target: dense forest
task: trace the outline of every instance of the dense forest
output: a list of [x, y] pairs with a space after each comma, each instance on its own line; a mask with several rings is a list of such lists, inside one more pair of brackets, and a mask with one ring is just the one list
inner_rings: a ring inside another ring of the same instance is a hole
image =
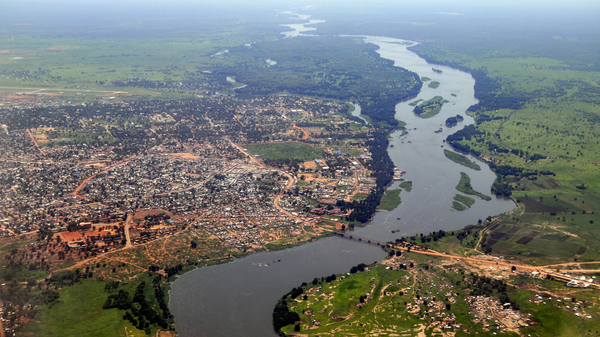
[[[231, 61], [232, 65], [224, 65], [218, 72], [223, 76], [235, 76], [236, 82], [248, 85], [235, 91], [238, 96], [256, 96], [283, 93], [298, 94], [357, 102], [362, 107], [362, 113], [369, 116], [375, 124], [382, 123], [396, 127], [399, 123], [395, 118], [395, 105], [401, 101], [409, 99], [417, 95], [422, 85], [419, 75], [393, 65], [392, 61], [383, 59], [375, 52], [376, 46], [364, 43], [361, 39], [317, 37], [299, 37], [294, 39], [254, 44], [250, 47], [244, 46], [231, 49], [224, 63]], [[271, 59], [277, 61], [277, 65], [269, 66], [264, 59]]]

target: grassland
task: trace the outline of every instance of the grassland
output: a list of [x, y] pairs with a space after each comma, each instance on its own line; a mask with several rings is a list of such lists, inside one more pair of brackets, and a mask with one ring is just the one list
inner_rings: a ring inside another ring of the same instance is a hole
[[[246, 43], [275, 38], [280, 34], [275, 30], [259, 33], [255, 30], [236, 27], [225, 28], [216, 24], [212, 28], [216, 34], [220, 28], [230, 31], [216, 39], [210, 32], [197, 32], [193, 38], [179, 36], [171, 38], [159, 38], [147, 36], [140, 38], [113, 38], [73, 36], [66, 37], [27, 35], [18, 35], [4, 40], [2, 58], [0, 58], [0, 91], [37, 94], [41, 98], [62, 98], [72, 102], [91, 101], [101, 98], [118, 97], [125, 100], [154, 98], [169, 99], [191, 98], [199, 94], [205, 94], [210, 82], [217, 82], [227, 87], [225, 75], [215, 75], [211, 73], [229, 59], [226, 50]], [[116, 83], [131, 81], [145, 82], [137, 86], [117, 86]], [[152, 88], [163, 83], [172, 83], [176, 85], [166, 88]]]
[[444, 148], [444, 153], [446, 157], [454, 162], [464, 166], [478, 171], [481, 170], [480, 166], [470, 160], [465, 156], [455, 152], [445, 149]]
[[491, 197], [483, 194], [474, 190], [471, 186], [470, 182], [470, 178], [466, 173], [462, 172], [461, 173], [461, 177], [459, 183], [456, 187], [457, 190], [466, 194], [475, 195], [487, 201], [487, 200], [491, 200]]
[[403, 189], [388, 189], [384, 195], [383, 195], [379, 205], [377, 209], [382, 209], [384, 210], [391, 211], [397, 207], [401, 202], [400, 193]]
[[[526, 98], [535, 95], [536, 99], [527, 99], [521, 107], [512, 109], [479, 110], [470, 112], [478, 122], [477, 127], [483, 134], [459, 142], [481, 153], [481, 156], [491, 157], [506, 165], [530, 172], [549, 171], [552, 175], [528, 176], [521, 174], [503, 176], [502, 180], [513, 188], [511, 197], [521, 204], [518, 212], [501, 217], [503, 225], [489, 230], [486, 245], [493, 253], [508, 256], [535, 263], [553, 263], [563, 261], [591, 261], [600, 259], [600, 231], [593, 225], [600, 223], [600, 216], [595, 212], [600, 206], [600, 177], [597, 173], [600, 156], [598, 120], [600, 112], [596, 93], [600, 88], [596, 80], [599, 72], [582, 70], [571, 63], [547, 57], [531, 57], [509, 58], [499, 55], [487, 60], [469, 56], [464, 64], [471, 68], [486, 67], [488, 76], [504, 86], [496, 92], [500, 94], [519, 91]], [[457, 54], [445, 52], [437, 55], [453, 62], [458, 60]], [[529, 160], [536, 153], [540, 159]]]
[[105, 291], [105, 282], [93, 280], [85, 280], [78, 284], [61, 289], [59, 301], [51, 306], [47, 305], [39, 307], [40, 314], [35, 319], [39, 322], [25, 325], [22, 331], [23, 335], [48, 336], [146, 336], [146, 334], [132, 326], [129, 322], [122, 319], [123, 313], [117, 309], [103, 310], [102, 307], [108, 295]]
[[275, 143], [251, 145], [244, 146], [250, 153], [263, 159], [274, 160], [296, 159], [306, 161], [323, 158], [324, 154], [324, 151], [320, 149], [307, 144], [294, 142], [283, 142], [281, 143]]

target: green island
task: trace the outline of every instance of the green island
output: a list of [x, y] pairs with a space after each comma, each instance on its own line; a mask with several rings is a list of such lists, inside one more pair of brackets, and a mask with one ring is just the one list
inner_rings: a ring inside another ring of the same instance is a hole
[[419, 104], [419, 102], [424, 101], [422, 99], [416, 100], [408, 104], [411, 106], [415, 106]]
[[466, 173], [462, 172], [460, 173], [461, 175], [460, 180], [457, 186], [456, 187], [457, 190], [466, 194], [475, 195], [485, 200], [491, 200], [491, 197], [483, 194], [474, 190], [471, 186], [470, 182], [470, 178]]
[[426, 82], [431, 80], [431, 78], [423, 76], [422, 75], [421, 80], [422, 82]]
[[452, 208], [459, 211], [463, 211], [467, 209], [467, 207], [463, 204], [457, 201], [453, 201], [452, 204]]
[[458, 194], [457, 193], [454, 197], [454, 200], [459, 202], [463, 204], [468, 207], [470, 207], [475, 203], [475, 199], [465, 196]]
[[416, 106], [413, 110], [415, 114], [422, 118], [430, 118], [436, 116], [440, 112], [443, 105], [446, 101], [440, 96], [436, 96]]
[[400, 193], [403, 189], [387, 189], [386, 192], [382, 197], [379, 205], [378, 208], [379, 209], [390, 211], [394, 210], [401, 202]]
[[446, 157], [454, 162], [464, 166], [478, 171], [482, 168], [477, 164], [468, 159], [466, 156], [460, 154], [450, 150], [444, 149], [444, 153]]
[[428, 83], [428, 87], [433, 88], [434, 88], [434, 89], [439, 87], [440, 83], [441, 82], [435, 81], [431, 81], [433, 82]]
[[452, 208], [459, 211], [463, 211], [469, 208], [475, 203], [475, 199], [465, 196], [458, 194], [456, 194], [453, 199], [454, 199], [452, 203]]
[[413, 186], [413, 182], [411, 181], [402, 181], [399, 186], [408, 192], [410, 192], [411, 191]]

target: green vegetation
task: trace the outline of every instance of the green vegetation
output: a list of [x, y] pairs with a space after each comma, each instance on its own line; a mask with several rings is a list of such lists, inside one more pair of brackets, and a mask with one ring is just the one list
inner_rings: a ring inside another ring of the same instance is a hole
[[441, 82], [435, 81], [433, 81], [429, 83], [428, 86], [428, 87], [433, 88], [434, 88], [434, 89], [439, 87], [440, 83]]
[[444, 98], [440, 96], [436, 96], [431, 99], [426, 101], [415, 107], [413, 111], [417, 115], [422, 118], [429, 118], [433, 117], [439, 113], [444, 103]]
[[475, 203], [475, 199], [465, 196], [458, 194], [456, 194], [453, 199], [463, 204], [468, 207], [470, 207]]
[[[287, 93], [329, 98], [357, 102], [361, 107], [361, 113], [370, 117], [372, 124], [397, 127], [399, 123], [394, 117], [395, 113], [394, 107], [399, 102], [417, 95], [422, 85], [418, 76], [404, 69], [393, 66], [393, 62], [382, 58], [375, 52], [376, 46], [365, 43], [359, 38], [315, 37], [299, 37], [292, 39], [287, 39], [253, 44], [252, 49], [245, 46], [231, 48], [227, 58], [223, 60], [222, 76], [236, 75], [236, 80], [248, 86], [236, 90], [236, 96], [251, 96]], [[278, 60], [277, 66], [267, 67], [263, 64], [266, 58]]]
[[290, 142], [282, 142], [280, 143], [274, 143], [251, 145], [243, 146], [252, 154], [258, 156], [263, 159], [272, 160], [290, 160], [295, 159], [303, 161], [306, 161], [323, 158], [324, 154], [323, 150], [304, 143]]
[[[572, 211], [548, 212], [552, 206], [559, 208], [569, 204], [551, 197], [547, 200], [529, 200], [527, 205], [521, 200], [519, 213], [500, 215], [501, 223], [488, 229], [482, 245], [495, 254], [514, 256], [519, 259], [534, 264], [547, 264], [571, 261], [600, 261], [600, 245], [598, 241], [597, 226], [600, 221], [600, 216], [594, 212]], [[537, 212], [526, 211], [537, 206]], [[542, 208], [545, 212], [539, 212]]]
[[[294, 289], [280, 300], [274, 312], [274, 321], [281, 322], [275, 326], [286, 334], [298, 334], [373, 335], [384, 331], [388, 334], [400, 334], [408, 336], [435, 335], [436, 326], [434, 322], [453, 314], [455, 324], [464, 326], [456, 331], [456, 336], [487, 335], [494, 331], [501, 336], [511, 336], [515, 333], [496, 329], [500, 322], [496, 317], [475, 322], [475, 316], [481, 309], [468, 305], [467, 296], [480, 296], [503, 303], [510, 303], [511, 308], [519, 310], [521, 315], [539, 324], [519, 328], [520, 333], [540, 336], [579, 335], [598, 325], [598, 309], [588, 304], [599, 301], [597, 294], [588, 293], [591, 297], [581, 294], [576, 295], [575, 305], [584, 306], [587, 313], [593, 315], [593, 320], [577, 316], [566, 306], [573, 306], [571, 300], [558, 302], [557, 300], [543, 304], [532, 301], [536, 292], [515, 288], [502, 281], [468, 272], [459, 265], [449, 264], [443, 268], [437, 266], [443, 263], [439, 258], [427, 257], [412, 253], [402, 253], [402, 257], [395, 257], [393, 261], [398, 267], [391, 268], [381, 264], [371, 266], [359, 265], [353, 268], [347, 273], [317, 278]], [[562, 283], [517, 277], [515, 282], [554, 292], [570, 291]], [[583, 301], [591, 301], [585, 306]], [[391, 250], [390, 257], [396, 254]], [[280, 319], [287, 316], [288, 320]]]
[[408, 104], [411, 106], [415, 106], [419, 104], [419, 102], [423, 101], [423, 99], [419, 99], [414, 101]]
[[488, 196], [474, 190], [471, 186], [470, 182], [470, 178], [466, 173], [462, 172], [461, 173], [461, 177], [459, 183], [456, 187], [457, 190], [466, 194], [475, 195], [483, 199], [488, 201], [492, 198]]
[[452, 208], [459, 211], [463, 211], [467, 209], [467, 207], [461, 203], [456, 201], [453, 201], [452, 206]]
[[401, 202], [400, 193], [403, 189], [388, 189], [382, 197], [379, 205], [378, 208], [379, 209], [390, 211], [394, 210]]
[[[421, 43], [410, 48], [432, 64], [442, 64], [470, 73], [475, 79], [475, 95], [479, 103], [468, 110], [476, 122], [459, 135], [448, 139], [452, 147], [479, 157], [491, 157], [492, 168], [498, 176], [492, 193], [520, 200], [518, 212], [523, 215], [500, 216], [501, 220], [511, 226], [513, 232], [521, 229], [525, 231], [541, 226], [553, 226], [578, 236], [569, 236], [567, 242], [576, 241], [575, 246], [559, 252], [550, 250], [553, 243], [536, 235], [526, 244], [508, 244], [503, 242], [516, 233], [498, 232], [508, 234], [492, 246], [494, 253], [539, 263], [544, 260], [553, 263], [576, 259], [600, 259], [600, 231], [597, 226], [600, 222], [598, 214], [600, 194], [600, 176], [596, 167], [600, 159], [599, 131], [600, 115], [600, 57], [600, 30], [596, 29], [597, 16], [593, 10], [579, 12], [575, 14], [560, 9], [553, 14], [572, 24], [562, 26], [560, 34], [547, 34], [554, 29], [554, 24], [543, 20], [548, 13], [532, 13], [517, 15], [510, 22], [500, 17], [487, 16], [487, 25], [481, 25], [480, 17], [467, 19], [469, 24], [453, 22], [415, 11], [402, 17], [400, 10], [383, 13], [376, 10], [354, 13], [354, 20], [334, 14], [318, 30], [323, 34], [363, 34], [375, 36], [387, 36], [403, 39], [436, 41]], [[411, 26], [401, 22], [433, 22], [431, 26]], [[576, 254], [581, 245], [588, 249], [582, 254]], [[487, 36], [503, 36], [506, 38], [490, 40]], [[487, 231], [490, 237], [501, 227]], [[527, 29], [536, 21], [536, 30]], [[513, 13], [520, 12], [515, 5]]]
[[301, 236], [282, 238], [265, 244], [265, 248], [268, 250], [279, 250], [292, 247], [300, 244], [309, 242], [311, 238], [311, 234], [305, 234]]
[[402, 181], [399, 186], [404, 189], [408, 192], [412, 191], [413, 183], [412, 181]]
[[26, 324], [23, 330], [23, 334], [32, 334], [38, 336], [113, 336], [124, 335], [124, 330], [137, 331], [130, 323], [122, 319], [123, 314], [116, 310], [102, 310], [102, 306], [106, 299], [105, 282], [90, 280], [85, 280], [80, 283], [63, 289], [59, 291], [60, 297], [56, 303], [39, 307], [40, 314], [35, 318], [38, 323]]
[[421, 76], [421, 81], [424, 82], [430, 81], [432, 79], [424, 76], [422, 78]]
[[470, 160], [465, 156], [455, 152], [445, 149], [444, 148], [444, 153], [446, 157], [454, 162], [464, 166], [478, 171], [481, 170], [480, 166]]

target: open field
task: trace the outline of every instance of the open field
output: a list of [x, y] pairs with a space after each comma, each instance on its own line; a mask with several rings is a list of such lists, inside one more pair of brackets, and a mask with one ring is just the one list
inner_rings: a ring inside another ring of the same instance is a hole
[[[105, 282], [93, 280], [86, 280], [81, 283], [61, 289], [59, 301], [47, 309], [47, 305], [40, 308], [40, 315], [36, 317], [36, 323], [26, 325], [22, 332], [26, 335], [31, 334], [39, 336], [146, 336], [143, 332], [137, 330], [128, 322], [122, 319], [123, 313], [115, 309], [103, 310], [102, 306], [108, 295], [105, 291]], [[125, 334], [126, 329], [130, 330], [129, 334]]]
[[244, 148], [254, 155], [263, 159], [274, 160], [289, 160], [296, 159], [301, 160], [304, 162], [310, 160], [323, 158], [324, 154], [323, 150], [319, 149], [307, 144], [294, 142], [282, 142], [280, 143], [274, 143], [251, 145], [245, 145]]

